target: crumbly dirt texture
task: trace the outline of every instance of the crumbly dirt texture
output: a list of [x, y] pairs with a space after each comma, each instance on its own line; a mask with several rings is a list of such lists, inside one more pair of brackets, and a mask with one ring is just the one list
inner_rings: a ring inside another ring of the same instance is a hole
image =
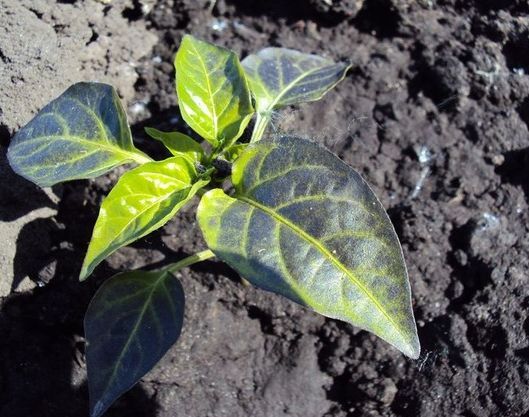
[[529, 6], [526, 0], [267, 0], [218, 0], [213, 4], [200, 0], [23, 1], [0, 0], [0, 166], [2, 170], [0, 217], [3, 296], [0, 307], [0, 416], [88, 416], [82, 320], [87, 304], [99, 284], [118, 270], [159, 266], [205, 247], [193, 215], [196, 204], [186, 208], [158, 232], [110, 257], [86, 283], [78, 284], [77, 276], [101, 200], [124, 169], [95, 180], [71, 182], [44, 192], [13, 174], [5, 162], [5, 149], [12, 134], [48, 101], [79, 79], [107, 80], [117, 86], [127, 105], [138, 146], [159, 157], [163, 151], [142, 134], [143, 126], [183, 130], [174, 92], [172, 58], [185, 32], [233, 49], [243, 56], [271, 44], [353, 61], [353, 68], [343, 82], [322, 100], [278, 113], [271, 131], [295, 133], [323, 143], [368, 179], [390, 214], [402, 243], [410, 275], [416, 320], [423, 349], [420, 360], [411, 361], [376, 337], [343, 323], [322, 317], [284, 299], [245, 285], [234, 271], [213, 259], [180, 273], [186, 293], [186, 314], [182, 337], [155, 369], [112, 407], [107, 416], [185, 417], [326, 417], [395, 416], [448, 417], [529, 416], [529, 210]]

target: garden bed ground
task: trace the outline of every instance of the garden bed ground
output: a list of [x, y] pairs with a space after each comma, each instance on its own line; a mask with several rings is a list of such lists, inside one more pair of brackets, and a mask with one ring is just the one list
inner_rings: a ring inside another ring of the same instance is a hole
[[117, 86], [126, 103], [139, 146], [154, 155], [162, 151], [142, 134], [143, 125], [172, 130], [182, 128], [174, 92], [172, 58], [184, 32], [227, 46], [244, 55], [268, 45], [289, 47], [352, 61], [354, 67], [344, 81], [321, 101], [278, 114], [273, 127], [278, 132], [293, 132], [325, 144], [368, 179], [387, 208], [399, 234], [407, 260], [422, 351], [419, 361], [410, 360], [376, 337], [335, 320], [326, 319], [281, 298], [244, 285], [236, 273], [218, 261], [207, 261], [181, 273], [187, 299], [184, 331], [178, 343], [143, 381], [115, 404], [108, 416], [175, 417], [281, 417], [325, 417], [394, 416], [450, 417], [529, 416], [529, 210], [529, 6], [525, 0], [369, 0], [267, 0], [218, 0], [211, 13], [203, 1], [179, 0], [46, 1], [34, 0], [0, 0], [0, 202], [0, 279], [0, 416], [87, 416], [82, 319], [88, 302], [98, 285], [117, 270], [158, 266], [204, 248], [191, 206], [156, 233], [111, 257], [87, 283], [78, 284], [77, 276], [101, 200], [120, 174], [119, 170], [97, 180], [71, 182], [44, 192], [12, 173], [5, 162], [5, 149], [12, 134], [48, 101], [79, 79], [106, 80]]

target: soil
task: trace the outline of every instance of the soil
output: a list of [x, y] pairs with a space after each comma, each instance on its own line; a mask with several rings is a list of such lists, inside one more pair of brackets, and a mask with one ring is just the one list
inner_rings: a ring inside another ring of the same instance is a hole
[[182, 272], [180, 277], [186, 292], [186, 314], [182, 337], [155, 369], [112, 407], [107, 416], [171, 417], [176, 416], [335, 417], [388, 416], [456, 417], [529, 416], [529, 46], [529, 6], [526, 0], [267, 0], [218, 0], [210, 11], [206, 1], [179, 0], [45, 1], [0, 0], [0, 41], [1, 229], [5, 239], [2, 244], [2, 279], [11, 288], [0, 300], [0, 416], [87, 416], [87, 405], [82, 320], [88, 301], [100, 283], [118, 270], [159, 266], [205, 247], [194, 220], [194, 206], [187, 207], [160, 231], [112, 256], [85, 284], [76, 279], [100, 202], [123, 169], [95, 180], [68, 182], [45, 192], [14, 175], [5, 164], [5, 149], [12, 134], [40, 107], [77, 79], [104, 79], [118, 85], [129, 110], [138, 145], [155, 156], [162, 151], [142, 134], [143, 125], [183, 130], [174, 92], [172, 58], [185, 32], [233, 49], [244, 56], [267, 45], [288, 47], [353, 61], [353, 68], [344, 81], [321, 101], [278, 113], [272, 130], [307, 136], [326, 145], [366, 177], [388, 209], [402, 243], [407, 260], [422, 351], [419, 361], [410, 360], [376, 337], [335, 320], [326, 319], [284, 299], [245, 285], [234, 271], [218, 261], [207, 261]]

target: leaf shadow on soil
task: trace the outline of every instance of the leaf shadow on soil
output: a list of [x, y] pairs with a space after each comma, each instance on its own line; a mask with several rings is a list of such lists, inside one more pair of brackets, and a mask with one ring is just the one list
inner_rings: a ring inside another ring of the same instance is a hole
[[[39, 277], [41, 286], [23, 293], [13, 293], [0, 304], [0, 382], [0, 415], [12, 417], [38, 415], [43, 416], [88, 416], [88, 394], [84, 358], [83, 319], [88, 303], [101, 281], [117, 272], [107, 266], [103, 267], [92, 279], [85, 283], [78, 283], [76, 272], [84, 254], [69, 247], [49, 252], [47, 245], [55, 241], [60, 230], [52, 219], [37, 219], [24, 226], [17, 241], [17, 253], [15, 259], [15, 273], [17, 277], [35, 274], [42, 265], [48, 262], [54, 266], [45, 269], [45, 273]], [[117, 401], [106, 416], [122, 416], [155, 417], [157, 408], [155, 398], [138, 385]], [[36, 232], [48, 229], [49, 236], [35, 242]], [[85, 228], [91, 229], [91, 225], [85, 221]], [[70, 228], [66, 223], [65, 232]], [[36, 248], [32, 253], [31, 248]]]
[[521, 186], [524, 192], [526, 200], [529, 202], [529, 147], [521, 149], [509, 151], [504, 154], [505, 161], [496, 171], [501, 176], [504, 181], [516, 186]]
[[[30, 220], [18, 232], [14, 262], [14, 279], [11, 290], [15, 290], [26, 275], [38, 285], [33, 290], [11, 294], [0, 301], [0, 416], [18, 417], [38, 415], [43, 417], [68, 416], [88, 416], [88, 394], [84, 361], [83, 316], [90, 299], [101, 282], [117, 272], [105, 265], [86, 283], [78, 283], [77, 276], [99, 207], [87, 197], [87, 181], [74, 181], [61, 186], [62, 199], [56, 204], [39, 188], [15, 174], [7, 164], [5, 147], [1, 146], [0, 167], [3, 178], [0, 188], [2, 203], [0, 207], [0, 221], [8, 222], [25, 217], [34, 210], [44, 207], [57, 209], [55, 216]], [[154, 395], [137, 385], [114, 404], [106, 416], [121, 416], [154, 417], [158, 411]]]
[[[80, 335], [82, 331], [82, 318], [79, 314], [77, 306], [73, 306], [73, 311], [64, 307], [64, 297], [72, 297], [72, 301], [65, 303], [69, 306], [74, 304], [80, 292], [87, 292], [85, 288], [76, 294], [66, 294], [65, 288], [41, 288], [31, 293], [15, 294], [0, 306], [0, 331], [3, 336], [0, 347], [2, 389], [0, 393], [0, 416], [21, 417], [38, 415], [43, 417], [68, 416], [88, 416], [88, 394], [83, 370], [82, 352], [84, 344]], [[107, 415], [116, 417], [120, 415], [154, 417], [156, 413], [156, 404], [140, 386], [136, 386], [114, 405]]]
[[7, 160], [6, 153], [7, 148], [1, 145], [0, 152], [0, 175], [2, 179], [0, 183], [0, 221], [10, 222], [18, 219], [34, 210], [44, 207], [54, 208], [55, 204], [51, 200], [39, 187], [19, 176], [11, 169]]
[[235, 6], [236, 13], [240, 16], [250, 16], [256, 18], [266, 16], [272, 19], [285, 19], [286, 23], [290, 25], [300, 21], [317, 21], [322, 27], [331, 27], [337, 23], [341, 19], [333, 13], [318, 12], [316, 8], [306, 0], [293, 0], [289, 1], [275, 0], [270, 0], [266, 2], [254, 0], [228, 0], [227, 4]]
[[[60, 201], [56, 204], [38, 187], [15, 174], [7, 163], [5, 147], [10, 139], [3, 137], [0, 158], [1, 172], [7, 180], [0, 185], [0, 196], [6, 197], [0, 209], [0, 220], [8, 221], [21, 218], [37, 208], [48, 207], [58, 210], [56, 215], [31, 220], [21, 227], [16, 242], [12, 291], [16, 290], [26, 276], [37, 285], [32, 291], [14, 292], [0, 301], [0, 416], [18, 417], [38, 415], [42, 417], [71, 416], [88, 416], [88, 395], [84, 357], [83, 318], [90, 299], [103, 281], [118, 272], [105, 263], [99, 266], [88, 281], [81, 283], [77, 281], [78, 274], [99, 208], [101, 190], [87, 181], [72, 181], [59, 186]], [[155, 417], [158, 409], [156, 395], [137, 384], [133, 389], [121, 397], [104, 416]], [[167, 256], [166, 260], [148, 265], [145, 269], [157, 268], [189, 255], [183, 252], [172, 252], [163, 244], [159, 232], [154, 232], [146, 243], [141, 240], [132, 247], [163, 251]], [[138, 138], [139, 147], [159, 159], [163, 158], [164, 151], [157, 142], [146, 138], [142, 131], [145, 125], [158, 126], [159, 117], [130, 127]], [[238, 281], [237, 274], [221, 262], [206, 262], [195, 270], [219, 273]], [[178, 130], [171, 126], [168, 130]]]

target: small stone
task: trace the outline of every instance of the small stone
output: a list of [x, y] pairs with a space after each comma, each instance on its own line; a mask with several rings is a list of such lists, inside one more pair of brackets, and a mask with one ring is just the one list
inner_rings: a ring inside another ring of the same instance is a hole
[[317, 24], [316, 23], [312, 21], [308, 21], [305, 28], [306, 32], [307, 35], [316, 40], [321, 40], [321, 36], [320, 36], [318, 31]]
[[491, 274], [491, 278], [493, 282], [497, 285], [501, 284], [505, 279], [506, 268], [502, 267], [497, 267], [492, 270]]
[[498, 155], [493, 155], [491, 158], [492, 163], [497, 166], [499, 166], [503, 164], [505, 160], [505, 159], [504, 155], [500, 154], [496, 154]]
[[55, 275], [57, 266], [57, 261], [56, 259], [52, 259], [49, 263], [44, 266], [38, 273], [38, 280], [40, 283], [47, 284], [52, 280]]
[[462, 296], [464, 291], [464, 285], [459, 281], [453, 281], [451, 285], [449, 287], [447, 291], [447, 296], [451, 299], [453, 300], [458, 298]]
[[468, 255], [463, 250], [459, 249], [457, 249], [454, 253], [454, 257], [458, 264], [462, 266], [466, 266], [468, 262]]
[[398, 390], [393, 380], [387, 378], [382, 381], [382, 394], [380, 398], [381, 402], [386, 405], [390, 405], [393, 401], [398, 391]]

